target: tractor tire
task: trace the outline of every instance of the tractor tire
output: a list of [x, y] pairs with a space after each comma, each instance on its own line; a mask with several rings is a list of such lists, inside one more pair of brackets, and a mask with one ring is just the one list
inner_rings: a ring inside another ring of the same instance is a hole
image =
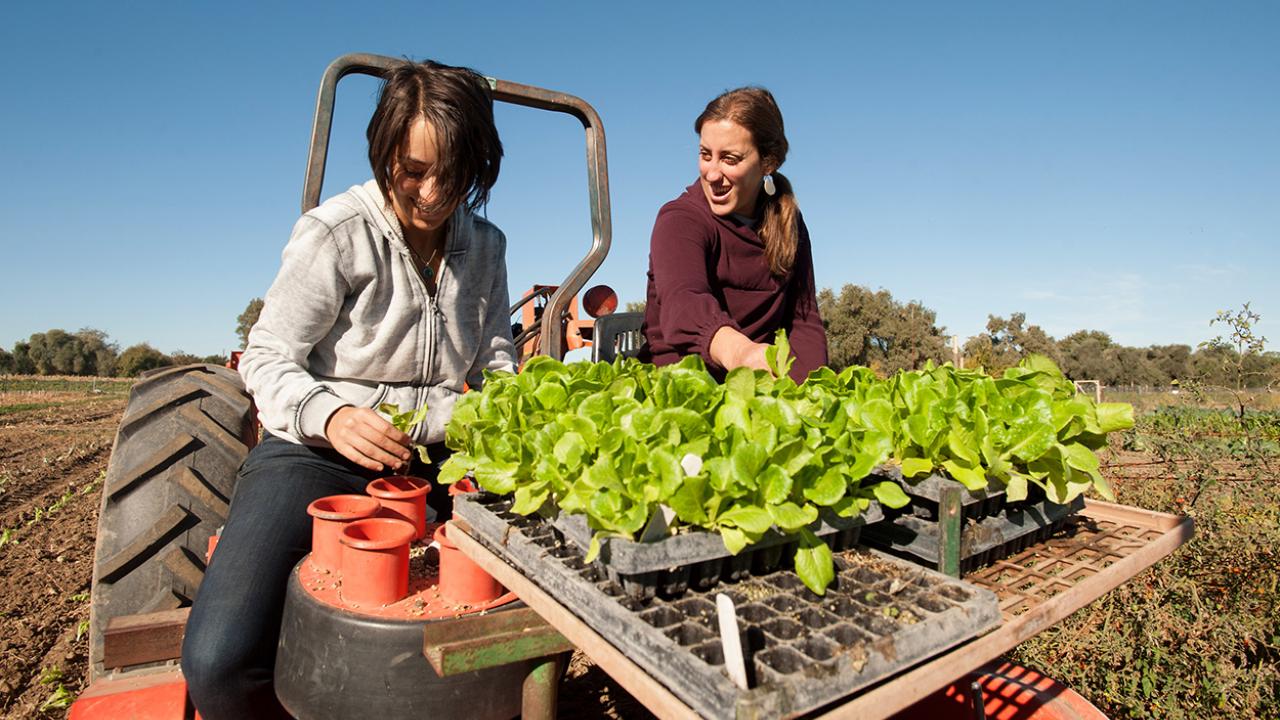
[[95, 550], [90, 621], [90, 680], [113, 670], [103, 666], [103, 637], [109, 620], [117, 617], [175, 609], [191, 605], [203, 577], [209, 540], [225, 522], [239, 466], [258, 439], [252, 403], [236, 371], [213, 365], [191, 365], [152, 372], [133, 386], [113, 447], [104, 484]]

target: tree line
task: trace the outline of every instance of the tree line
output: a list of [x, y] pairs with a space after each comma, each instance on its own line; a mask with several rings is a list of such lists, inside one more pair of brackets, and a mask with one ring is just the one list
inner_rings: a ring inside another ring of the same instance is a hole
[[105, 377], [135, 377], [148, 370], [164, 366], [200, 363], [225, 364], [228, 358], [222, 355], [198, 356], [178, 350], [167, 354], [146, 343], [139, 343], [121, 351], [116, 343], [111, 342], [105, 332], [90, 328], [84, 328], [72, 334], [59, 328], [33, 334], [25, 341], [17, 341], [11, 350], [0, 349], [0, 374], [100, 376]]
[[[989, 317], [985, 331], [958, 346], [936, 322], [936, 312], [915, 301], [899, 302], [885, 289], [875, 291], [850, 283], [838, 292], [824, 288], [817, 297], [827, 334], [831, 366], [838, 371], [850, 365], [864, 365], [882, 374], [921, 367], [926, 362], [955, 362], [999, 374], [1029, 354], [1044, 354], [1055, 360], [1067, 376], [1075, 380], [1096, 380], [1106, 385], [1164, 386], [1190, 380], [1212, 385], [1235, 386], [1244, 378], [1257, 387], [1280, 383], [1280, 353], [1265, 351], [1265, 339], [1248, 334], [1249, 342], [1239, 342], [1241, 326], [1247, 334], [1260, 317], [1246, 305], [1242, 313], [1221, 313], [1211, 322], [1231, 326], [1235, 341], [1219, 337], [1194, 347], [1184, 344], [1154, 345], [1142, 348], [1119, 345], [1105, 332], [1083, 329], [1058, 340], [1028, 322], [1024, 313]], [[180, 351], [166, 354], [144, 342], [121, 351], [102, 331], [86, 328], [72, 334], [56, 328], [17, 342], [11, 351], [0, 348], [0, 374], [134, 376], [157, 367], [195, 363], [225, 364], [227, 357], [220, 355], [199, 357]], [[243, 348], [263, 306], [262, 298], [253, 298], [237, 318], [236, 332]], [[627, 311], [643, 311], [643, 302], [626, 303]]]
[[867, 366], [882, 374], [921, 367], [926, 361], [963, 363], [965, 367], [980, 367], [995, 376], [1031, 353], [1050, 356], [1072, 380], [1096, 380], [1106, 385], [1166, 386], [1191, 380], [1204, 384], [1233, 387], [1243, 379], [1253, 386], [1272, 386], [1280, 382], [1280, 353], [1265, 351], [1265, 339], [1253, 336], [1250, 329], [1261, 318], [1246, 305], [1241, 312], [1221, 312], [1209, 324], [1222, 323], [1230, 333], [1193, 346], [1176, 344], [1129, 347], [1117, 343], [1105, 332], [1083, 329], [1057, 340], [1018, 312], [1006, 318], [990, 314], [985, 331], [956, 347], [949, 345], [945, 329], [937, 324], [935, 312], [917, 302], [899, 302], [886, 290], [873, 291], [857, 285], [845, 285], [838, 294], [825, 288], [818, 295], [819, 308], [826, 327], [831, 365], [836, 371], [853, 364]]

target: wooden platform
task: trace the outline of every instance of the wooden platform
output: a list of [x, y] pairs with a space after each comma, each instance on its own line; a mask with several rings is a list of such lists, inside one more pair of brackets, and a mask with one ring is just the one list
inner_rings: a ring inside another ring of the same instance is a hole
[[[1191, 538], [1193, 530], [1191, 519], [1092, 500], [1060, 533], [1017, 554], [967, 575], [966, 580], [997, 593], [1005, 622], [991, 632], [854, 695], [821, 717], [870, 719], [890, 716], [1067, 617], [1162, 559]], [[699, 717], [673, 693], [627, 658], [626, 649], [614, 647], [553, 597], [464, 532], [467, 527], [458, 523], [462, 532], [451, 535], [461, 549], [516, 594], [656, 715], [665, 718], [692, 718]]]

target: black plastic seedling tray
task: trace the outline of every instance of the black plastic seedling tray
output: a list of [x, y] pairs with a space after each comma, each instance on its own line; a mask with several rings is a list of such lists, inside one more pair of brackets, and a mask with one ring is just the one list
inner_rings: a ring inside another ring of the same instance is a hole
[[[681, 594], [688, 588], [706, 591], [722, 581], [739, 581], [754, 573], [761, 574], [774, 570], [792, 556], [796, 541], [793, 537], [772, 529], [758, 541], [736, 555], [730, 555], [718, 533], [698, 531], [679, 534], [652, 542], [637, 542], [619, 538], [602, 539], [599, 560], [610, 580], [619, 584], [627, 595], [639, 599], [648, 599], [659, 593], [668, 597]], [[836, 551], [856, 546], [863, 525], [880, 521], [885, 516], [878, 503], [872, 502], [865, 512], [847, 519], [825, 510], [809, 529]], [[553, 522], [553, 526], [580, 548], [587, 548], [593, 533], [583, 515], [560, 515]]]
[[940, 520], [941, 497], [948, 488], [959, 489], [961, 507], [958, 570], [964, 573], [1021, 550], [1033, 543], [1045, 539], [1062, 526], [1067, 518], [1083, 510], [1085, 501], [1080, 497], [1065, 505], [1049, 502], [1039, 487], [1031, 485], [1027, 499], [1015, 502], [1008, 501], [1002, 488], [993, 486], [981, 491], [970, 490], [955, 480], [934, 473], [919, 481], [906, 481], [898, 468], [881, 468], [880, 475], [899, 483], [912, 501], [906, 508], [887, 511], [884, 522], [868, 528], [863, 537], [868, 544], [936, 567], [943, 561], [944, 545]]
[[1021, 501], [1009, 501], [1001, 483], [993, 480], [983, 490], [972, 490], [957, 481], [938, 473], [932, 473], [924, 478], [908, 480], [903, 476], [900, 465], [881, 465], [874, 473], [876, 477], [896, 482], [912, 500], [912, 510], [919, 516], [936, 516], [943, 492], [950, 488], [958, 488], [963, 516], [975, 520], [999, 514], [1008, 509], [1014, 509], [1043, 502], [1045, 497], [1042, 489], [1031, 483], [1028, 488], [1028, 497]]
[[[1083, 498], [1078, 498], [1067, 505], [1060, 505], [1046, 501], [1033, 505], [1007, 509], [1000, 514], [977, 520], [965, 518], [962, 522], [959, 550], [961, 572], [967, 572], [1017, 552], [1036, 542], [1046, 539], [1059, 529], [1068, 518], [1085, 508]], [[906, 554], [930, 566], [936, 566], [941, 560], [939, 521], [908, 514], [891, 513], [886, 521], [868, 528], [863, 539], [870, 545], [898, 554]]]
[[[826, 705], [996, 627], [1001, 620], [994, 593], [884, 555], [855, 549], [835, 554], [837, 579], [822, 597], [810, 592], [793, 572], [784, 569], [722, 583], [708, 592], [689, 588], [682, 596], [643, 601], [630, 596], [596, 563], [584, 564], [581, 548], [542, 519], [512, 514], [507, 500], [475, 493], [456, 498], [454, 514], [469, 524], [470, 535], [544, 589], [702, 716], [715, 719], [795, 716]], [[717, 591], [727, 594], [735, 603], [751, 686], [744, 691], [732, 683], [725, 671], [714, 602]]]

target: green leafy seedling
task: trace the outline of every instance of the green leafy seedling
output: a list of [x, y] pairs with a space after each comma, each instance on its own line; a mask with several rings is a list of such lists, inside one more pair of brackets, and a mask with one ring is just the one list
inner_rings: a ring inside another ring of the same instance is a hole
[[795, 358], [791, 356], [790, 345], [785, 330], [779, 329], [775, 335], [775, 343], [765, 348], [766, 361], [770, 370], [776, 378], [787, 377], [794, 362]]
[[[383, 403], [378, 406], [377, 410], [386, 415], [393, 426], [409, 435], [414, 427], [426, 420], [428, 409], [426, 404], [415, 410], [401, 412], [398, 404]], [[415, 443], [413, 447], [421, 461], [425, 464], [431, 463], [426, 446]]]
[[41, 712], [46, 712], [54, 710], [64, 710], [70, 707], [75, 699], [75, 695], [70, 691], [60, 682], [58, 682], [52, 693], [44, 702], [40, 708]]

